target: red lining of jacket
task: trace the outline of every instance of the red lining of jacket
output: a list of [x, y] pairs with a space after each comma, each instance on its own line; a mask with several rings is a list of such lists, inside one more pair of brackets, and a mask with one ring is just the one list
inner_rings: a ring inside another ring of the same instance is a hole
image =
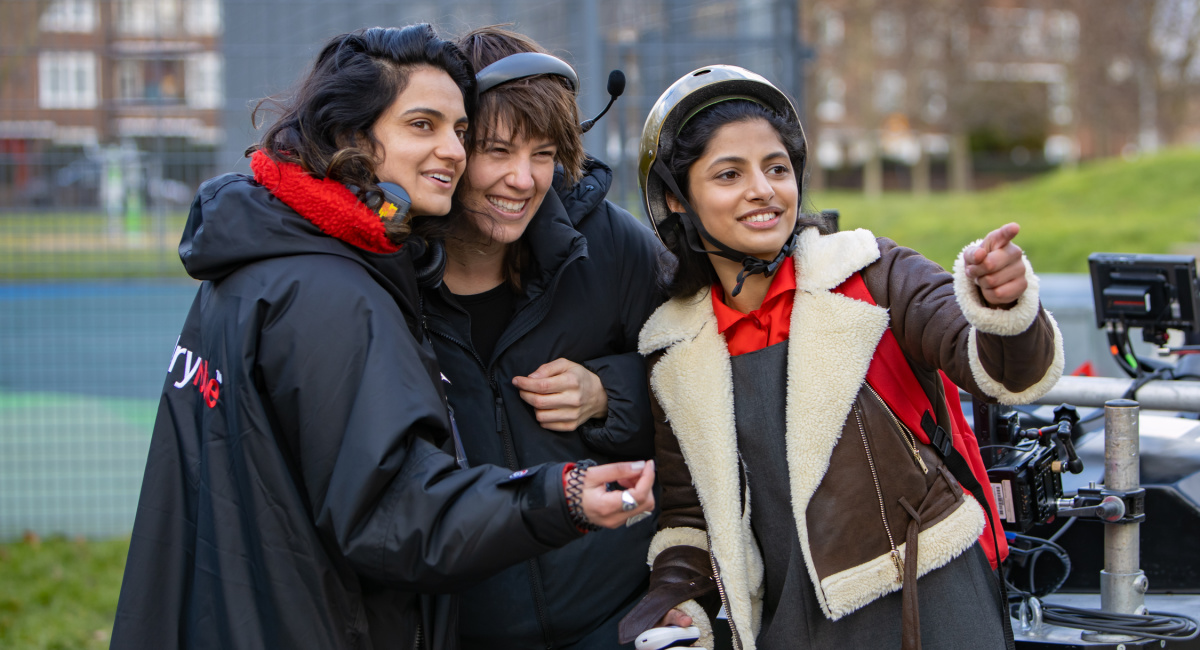
[[374, 253], [387, 254], [398, 252], [401, 248], [388, 240], [380, 215], [366, 206], [344, 185], [329, 178], [314, 179], [297, 164], [275, 161], [261, 151], [256, 151], [252, 156], [250, 165], [256, 181], [291, 208], [318, 227], [324, 233], [357, 247]]

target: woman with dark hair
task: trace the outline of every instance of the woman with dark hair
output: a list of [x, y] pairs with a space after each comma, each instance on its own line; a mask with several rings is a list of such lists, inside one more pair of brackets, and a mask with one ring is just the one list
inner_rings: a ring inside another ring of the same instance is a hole
[[[422, 290], [426, 326], [448, 383], [446, 391], [459, 422], [466, 459], [471, 464], [492, 463], [513, 468], [591, 457], [602, 462], [650, 458], [653, 441], [644, 360], [636, 351], [637, 331], [662, 298], [652, 278], [660, 250], [650, 230], [605, 198], [613, 176], [608, 167], [584, 154], [576, 102], [577, 79], [573, 70], [526, 37], [499, 27], [484, 27], [457, 41], [477, 70], [481, 89], [475, 139], [450, 219], [420, 219], [413, 227], [445, 239], [447, 261], [442, 285]], [[464, 648], [615, 648], [617, 621], [645, 591], [648, 570], [643, 562], [654, 526], [647, 524], [591, 533], [580, 541], [512, 567], [462, 593], [459, 622]]]
[[[590, 468], [554, 463], [513, 470], [484, 465], [465, 470], [438, 448], [458, 443], [435, 358], [420, 327], [414, 258], [424, 247], [408, 236], [408, 217], [445, 215], [463, 168], [475, 87], [473, 68], [454, 45], [438, 38], [427, 24], [397, 29], [373, 28], [339, 36], [327, 43], [279, 119], [252, 151], [253, 178], [231, 174], [204, 183], [194, 201], [179, 252], [189, 274], [203, 281], [168, 365], [113, 632], [113, 648], [454, 648], [455, 602], [446, 594], [492, 572], [578, 538], [581, 526], [616, 526], [652, 507], [652, 466], [626, 463]], [[606, 490], [616, 480], [627, 492]]]
[[665, 303], [641, 330], [639, 348], [649, 358], [662, 512], [648, 558], [652, 566], [649, 593], [620, 624], [625, 639], [657, 626], [698, 626], [701, 646], [713, 647], [711, 618], [723, 604], [737, 648], [1003, 648], [1012, 640], [1006, 604], [989, 564], [1006, 551], [982, 462], [957, 402], [957, 384], [986, 402], [1025, 403], [1048, 391], [1062, 374], [1062, 335], [1038, 301], [1037, 280], [1013, 239], [1019, 228], [1010, 223], [964, 249], [952, 275], [914, 251], [863, 230], [823, 235], [820, 222], [802, 216], [803, 182], [807, 148], [796, 111], [788, 97], [759, 75], [733, 66], [709, 66], [682, 77], [660, 97], [644, 127], [639, 179], [655, 231], [678, 261]]

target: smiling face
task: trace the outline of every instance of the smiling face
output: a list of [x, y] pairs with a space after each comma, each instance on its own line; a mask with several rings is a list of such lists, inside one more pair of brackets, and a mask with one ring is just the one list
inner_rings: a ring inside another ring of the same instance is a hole
[[378, 141], [376, 175], [379, 181], [396, 183], [406, 190], [411, 200], [410, 216], [443, 215], [449, 212], [454, 189], [465, 168], [466, 153], [463, 144], [468, 124], [462, 93], [450, 76], [443, 71], [429, 66], [421, 66], [411, 70], [407, 85], [371, 128], [372, 135]]
[[491, 130], [491, 138], [479, 143], [468, 162], [465, 182], [461, 191], [461, 199], [480, 232], [490, 236], [492, 245], [507, 245], [520, 239], [543, 200], [553, 181], [557, 148], [553, 141], [543, 135], [515, 136], [507, 125], [501, 124]]
[[[688, 170], [689, 201], [704, 227], [715, 239], [736, 250], [767, 260], [773, 259], [791, 235], [798, 215], [799, 192], [796, 173], [780, 136], [766, 119], [754, 118], [726, 124], [717, 129], [705, 148], [703, 154]], [[683, 212], [682, 204], [669, 194], [666, 199], [672, 211]], [[716, 250], [705, 240], [706, 249]]]

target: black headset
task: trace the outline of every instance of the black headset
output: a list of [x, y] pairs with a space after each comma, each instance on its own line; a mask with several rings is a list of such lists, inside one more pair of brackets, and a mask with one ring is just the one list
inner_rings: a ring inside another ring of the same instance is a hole
[[[563, 60], [548, 54], [533, 52], [523, 52], [510, 55], [494, 62], [476, 74], [477, 93], [481, 94], [501, 84], [520, 79], [543, 74], [555, 75], [564, 78], [570, 85], [573, 92], [578, 92], [579, 84], [577, 75], [572, 67]], [[625, 89], [625, 76], [621, 70], [613, 70], [609, 76], [607, 87], [610, 99], [605, 108], [595, 117], [580, 123], [581, 132], [586, 133], [608, 110]]]
[[565, 78], [570, 83], [572, 91], [578, 92], [578, 78], [572, 67], [563, 60], [548, 54], [533, 52], [523, 52], [510, 55], [494, 62], [476, 74], [477, 93], [481, 94], [494, 87], [515, 80], [542, 74], [551, 74]]

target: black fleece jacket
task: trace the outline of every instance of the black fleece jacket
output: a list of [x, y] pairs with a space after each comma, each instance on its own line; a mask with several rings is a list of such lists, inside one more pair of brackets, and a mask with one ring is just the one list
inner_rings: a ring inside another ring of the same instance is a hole
[[[602, 463], [653, 457], [653, 433], [644, 360], [636, 351], [640, 326], [664, 299], [656, 282], [660, 247], [651, 230], [605, 198], [612, 179], [610, 168], [589, 158], [582, 181], [566, 187], [559, 176], [523, 235], [531, 252], [512, 317], [498, 341], [491, 359], [482, 359], [472, 347], [470, 318], [444, 286], [423, 291], [423, 310], [440, 366], [450, 382], [446, 389], [457, 419], [470, 466], [491, 463], [512, 468], [590, 458]], [[644, 592], [648, 575], [646, 552], [655, 525], [649, 522], [590, 534], [582, 540], [506, 570], [462, 594], [460, 623], [465, 647], [568, 647], [610, 619]], [[544, 430], [511, 381], [561, 357], [583, 365], [600, 377], [608, 396], [609, 413], [603, 422], [591, 421], [572, 433]], [[605, 647], [616, 646], [615, 625]]]
[[370, 253], [328, 236], [247, 176], [225, 175], [204, 184], [193, 204], [179, 253], [190, 275], [203, 281], [171, 357], [154, 431], [113, 633], [112, 648], [455, 648], [453, 599], [420, 594], [451, 592], [499, 569], [579, 537], [567, 514], [561, 481], [562, 464], [538, 468], [515, 480], [510, 470], [484, 464], [462, 471], [442, 448], [451, 429], [435, 359], [417, 323], [417, 291], [408, 246], [393, 254]]

